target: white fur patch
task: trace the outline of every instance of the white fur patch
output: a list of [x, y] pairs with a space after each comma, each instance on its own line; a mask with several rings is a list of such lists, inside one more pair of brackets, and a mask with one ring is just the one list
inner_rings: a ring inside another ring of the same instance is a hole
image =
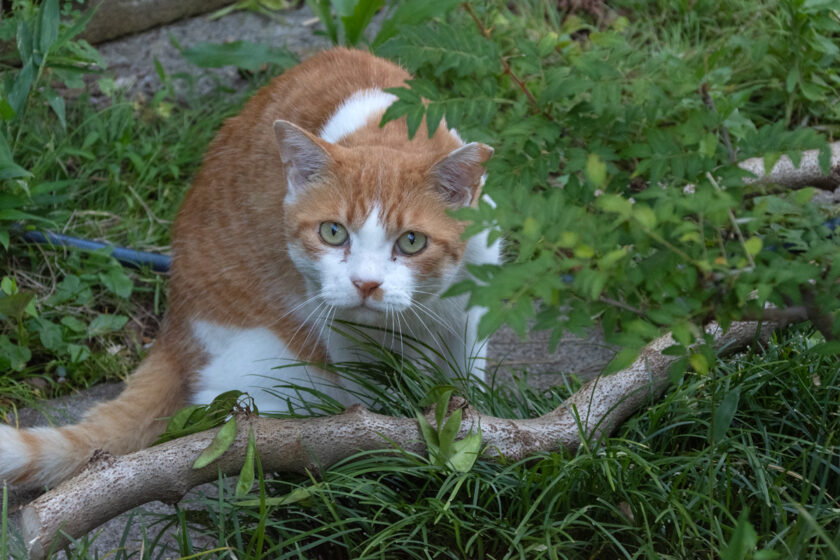
[[8, 426], [0, 426], [0, 483], [5, 479], [11, 478], [12, 475], [25, 467], [29, 461], [28, 450], [17, 430]]
[[457, 140], [459, 144], [463, 146], [465, 143], [458, 132], [456, 128], [449, 128], [449, 133]]
[[319, 134], [320, 138], [328, 142], [334, 143], [357, 131], [366, 125], [370, 118], [383, 112], [398, 98], [392, 94], [386, 93], [378, 89], [368, 89], [358, 91], [343, 101], [336, 111], [322, 128]]
[[[208, 404], [218, 394], [231, 390], [248, 391], [261, 411], [288, 412], [288, 406], [283, 398], [288, 397], [294, 404], [300, 397], [293, 389], [276, 387], [280, 385], [289, 384], [311, 387], [334, 396], [337, 392], [317, 369], [294, 364], [307, 357], [297, 357], [269, 328], [256, 328], [244, 329], [219, 325], [204, 321], [193, 321], [192, 326], [194, 335], [209, 356], [208, 362], [198, 373], [198, 379], [191, 399], [194, 404]], [[296, 335], [305, 340], [308, 335], [313, 345], [317, 342], [317, 332], [310, 334], [305, 325]], [[266, 389], [276, 392], [281, 398], [273, 396]]]
[[25, 486], [53, 485], [72, 474], [83, 460], [88, 457], [90, 449], [77, 449], [58, 428], [46, 427], [28, 428], [27, 433], [38, 439], [40, 453], [38, 458], [32, 456], [19, 431], [7, 426], [0, 426], [0, 481], [13, 479], [29, 473], [30, 479]]

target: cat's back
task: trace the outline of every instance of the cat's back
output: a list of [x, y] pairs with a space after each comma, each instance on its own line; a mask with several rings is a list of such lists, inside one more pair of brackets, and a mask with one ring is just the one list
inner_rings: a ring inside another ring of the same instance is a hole
[[[335, 48], [315, 55], [271, 81], [268, 85], [258, 92], [239, 115], [229, 120], [224, 128], [247, 128], [249, 124], [259, 125], [270, 124], [277, 119], [288, 120], [309, 131], [317, 134], [345, 101], [358, 92], [368, 90], [381, 90], [402, 85], [411, 75], [396, 64], [363, 51], [343, 48]], [[270, 126], [261, 126], [262, 132], [270, 137], [273, 133]]]

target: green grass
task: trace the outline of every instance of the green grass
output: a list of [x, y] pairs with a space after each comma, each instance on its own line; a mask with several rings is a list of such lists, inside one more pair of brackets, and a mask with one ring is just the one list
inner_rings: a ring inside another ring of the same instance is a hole
[[[469, 473], [453, 473], [411, 453], [360, 453], [312, 477], [262, 477], [253, 498], [295, 497], [283, 506], [243, 507], [232, 495], [233, 481], [219, 481], [219, 493], [181, 505], [179, 512], [148, 528], [143, 557], [271, 558], [840, 558], [840, 359], [811, 351], [820, 338], [805, 327], [783, 332], [766, 347], [719, 361], [707, 376], [688, 372], [663, 398], [650, 403], [603, 441], [588, 441], [575, 452], [546, 453], [516, 463], [479, 461]], [[266, 76], [258, 75], [246, 92], [175, 97], [170, 81], [156, 97], [140, 101], [115, 95], [94, 109], [85, 96], [67, 101], [66, 131], [43, 100], [32, 102], [13, 148], [16, 162], [33, 174], [26, 182], [3, 181], [4, 194], [17, 195], [40, 184], [50, 184], [28, 209], [47, 221], [38, 225], [147, 250], [168, 250], [170, 224], [208, 143], [224, 118], [236, 113], [243, 100]], [[14, 238], [10, 251], [0, 251], [4, 277], [14, 280], [14, 290], [35, 294], [33, 312], [3, 319], [0, 334], [32, 355], [23, 368], [8, 367], [0, 377], [0, 415], [13, 422], [16, 407], [130, 373], [155, 333], [166, 302], [166, 278], [146, 271], [126, 271], [108, 257], [27, 245]], [[777, 36], [785, 15], [774, 2], [639, 2], [623, 0], [614, 4], [628, 19], [640, 53], [668, 62], [685, 61], [679, 72], [700, 68], [709, 53], [733, 52], [732, 71], [756, 87], [745, 112], [794, 126], [806, 119], [831, 135], [839, 131], [836, 97], [827, 94], [807, 104], [800, 89], [784, 90], [788, 68], [769, 43], [765, 66], [750, 61], [761, 37]], [[337, 367], [378, 392], [375, 411], [409, 416], [432, 386], [446, 381], [440, 374], [383, 352], [381, 364]], [[528, 388], [524, 376], [511, 386], [458, 383], [459, 391], [484, 413], [509, 417], [532, 417], [555, 408], [576, 386], [572, 384], [541, 391]], [[511, 34], [541, 32], [561, 26], [569, 34], [578, 31], [573, 18], [559, 18], [549, 1], [521, 1], [505, 26]], [[106, 558], [92, 534], [80, 540], [70, 559]], [[0, 557], [22, 558], [20, 541], [0, 529]], [[168, 551], [159, 539], [161, 529], [179, 526], [178, 551]], [[202, 551], [191, 542], [186, 526], [209, 536], [216, 548]], [[309, 394], [313, 414], [335, 413], [340, 408]], [[819, 59], [798, 61], [815, 73], [823, 72]], [[111, 558], [141, 558], [115, 550]], [[721, 403], [736, 404], [730, 418]]]
[[[293, 496], [286, 505], [269, 505], [264, 509], [243, 506], [232, 496], [232, 481], [219, 482], [219, 493], [183, 505], [180, 514], [166, 523], [189, 526], [210, 536], [222, 550], [206, 555], [214, 558], [282, 558], [724, 558], [741, 514], [757, 533], [757, 548], [764, 556], [730, 556], [736, 558], [836, 558], [840, 530], [840, 454], [835, 446], [840, 429], [840, 359], [810, 352], [816, 338], [808, 329], [794, 329], [773, 340], [765, 349], [722, 360], [711, 375], [687, 374], [674, 389], [626, 422], [612, 437], [588, 442], [575, 452], [546, 453], [518, 462], [479, 461], [469, 473], [455, 473], [429, 463], [425, 457], [408, 453], [368, 452], [355, 455], [312, 477], [286, 475], [262, 480], [253, 498]], [[553, 409], [572, 388], [534, 391], [523, 385], [480, 390], [472, 383], [465, 392], [481, 411], [516, 418]], [[391, 360], [378, 366], [340, 368], [378, 383], [378, 412], [405, 414], [440, 379], [406, 367], [385, 390], [378, 382], [394, 370]], [[718, 441], [712, 441], [714, 406], [735, 387], [741, 396], [732, 423]], [[149, 528], [148, 557], [164, 552], [153, 544], [158, 527]], [[185, 556], [200, 553], [183, 536], [178, 553]], [[91, 552], [80, 552], [72, 558], [91, 558]]]
[[[56, 126], [48, 106], [32, 105], [27, 115], [27, 126], [16, 149], [16, 160], [33, 173], [28, 185], [50, 184], [58, 186], [37, 208], [44, 221], [32, 225], [54, 229], [80, 238], [99, 239], [145, 251], [169, 252], [169, 229], [204, 152], [223, 120], [237, 113], [243, 101], [268, 77], [262, 74], [243, 92], [218, 91], [176, 99], [171, 81], [153, 99], [130, 99], [118, 94], [102, 106], [92, 106], [85, 95], [68, 104], [66, 133]], [[16, 406], [44, 396], [54, 396], [107, 379], [119, 379], [128, 375], [157, 331], [166, 302], [166, 277], [146, 270], [126, 270], [107, 255], [26, 244], [13, 236], [11, 250], [3, 253], [3, 276], [13, 280], [17, 291], [34, 294], [33, 312], [4, 323], [0, 330], [20, 346], [27, 346], [32, 355], [26, 366], [0, 376], [0, 414], [12, 415]], [[115, 324], [106, 322], [97, 329], [90, 324], [100, 315], [120, 317]], [[52, 340], [43, 333], [51, 328]], [[11, 192], [22, 187], [10, 184]]]

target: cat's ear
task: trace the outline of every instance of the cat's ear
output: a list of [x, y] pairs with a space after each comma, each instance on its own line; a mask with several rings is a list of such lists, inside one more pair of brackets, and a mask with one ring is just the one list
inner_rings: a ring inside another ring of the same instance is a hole
[[447, 203], [453, 207], [460, 207], [470, 205], [478, 199], [483, 182], [482, 178], [485, 172], [484, 163], [493, 155], [493, 148], [485, 144], [473, 142], [465, 145], [453, 151], [432, 166], [431, 171], [432, 179]]
[[298, 194], [315, 178], [322, 174], [332, 162], [332, 158], [316, 137], [293, 123], [283, 120], [275, 120], [274, 129], [279, 148], [281, 158], [285, 168], [290, 190], [288, 194], [293, 197]]

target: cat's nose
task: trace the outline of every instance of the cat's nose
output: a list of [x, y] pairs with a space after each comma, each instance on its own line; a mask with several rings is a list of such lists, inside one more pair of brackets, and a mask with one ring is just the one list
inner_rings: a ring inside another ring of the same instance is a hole
[[381, 285], [381, 282], [377, 281], [368, 280], [354, 279], [352, 282], [359, 292], [361, 296], [365, 299], [373, 295], [375, 300], [377, 294], [375, 293]]

